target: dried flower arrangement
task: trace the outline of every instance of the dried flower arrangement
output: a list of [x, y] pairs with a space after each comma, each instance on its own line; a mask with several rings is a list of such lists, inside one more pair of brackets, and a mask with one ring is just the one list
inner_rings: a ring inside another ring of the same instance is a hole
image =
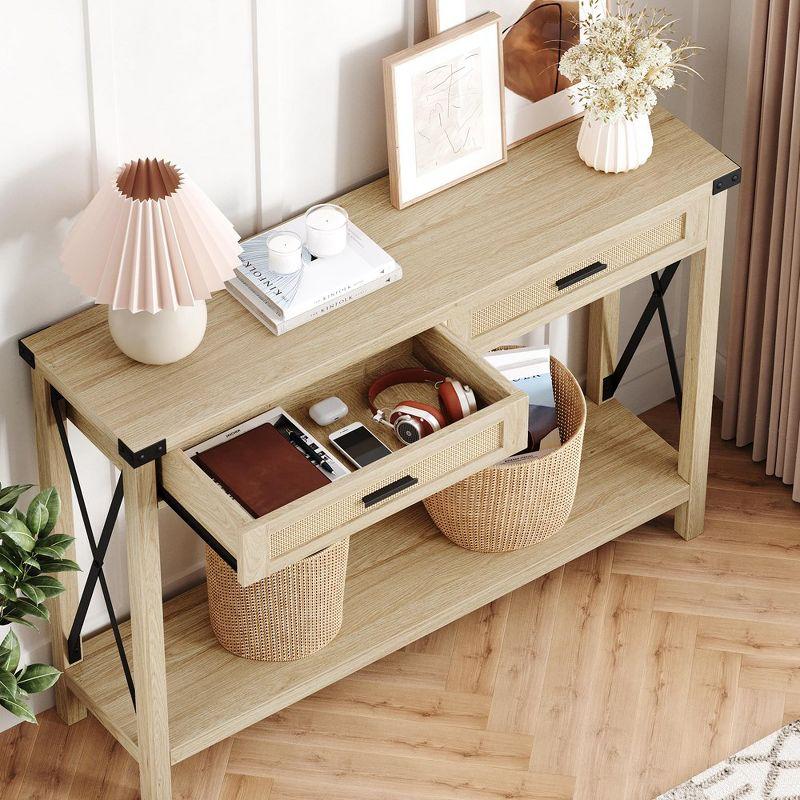
[[582, 41], [568, 50], [561, 59], [560, 72], [576, 85], [574, 100], [582, 105], [591, 119], [604, 123], [611, 123], [624, 119], [633, 120], [645, 114], [649, 115], [657, 104], [658, 92], [672, 88], [676, 82], [676, 72], [699, 74], [685, 63], [699, 49], [686, 38], [678, 42], [668, 38], [676, 22], [667, 11], [662, 9], [636, 10], [631, 2], [620, 2], [616, 16], [606, 16], [598, 11], [590, 13], [582, 25]]

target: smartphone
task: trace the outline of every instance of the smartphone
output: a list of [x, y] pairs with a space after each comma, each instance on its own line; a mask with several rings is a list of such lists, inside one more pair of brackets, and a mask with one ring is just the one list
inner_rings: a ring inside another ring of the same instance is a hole
[[357, 422], [344, 427], [333, 432], [328, 436], [333, 447], [357, 468], [365, 467], [385, 456], [390, 455], [392, 451], [387, 447], [361, 423]]

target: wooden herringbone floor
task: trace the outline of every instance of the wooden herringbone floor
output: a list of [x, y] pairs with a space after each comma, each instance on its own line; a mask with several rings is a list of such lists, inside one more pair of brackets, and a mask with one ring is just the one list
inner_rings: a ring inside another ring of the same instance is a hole
[[[529, 585], [173, 768], [174, 797], [195, 800], [489, 800], [500, 797], [539, 800], [648, 800], [800, 714], [800, 506], [792, 503], [789, 490], [750, 461], [749, 454], [720, 441], [716, 427], [713, 434], [706, 533], [690, 544], [677, 538], [666, 516]], [[44, 798], [123, 800], [137, 797], [137, 765], [92, 718], [67, 729], [49, 711], [38, 726], [22, 725], [0, 736], [0, 796], [5, 800]], [[677, 430], [674, 407], [667, 403], [644, 416], [650, 425], [674, 442]]]

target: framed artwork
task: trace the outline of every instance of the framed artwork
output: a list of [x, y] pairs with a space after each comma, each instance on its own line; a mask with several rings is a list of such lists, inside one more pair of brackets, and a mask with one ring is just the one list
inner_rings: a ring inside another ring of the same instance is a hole
[[383, 60], [391, 198], [395, 208], [402, 208], [504, 162], [506, 155], [503, 109], [503, 69], [500, 45], [500, 17], [494, 13], [487, 13]]
[[500, 17], [504, 71], [507, 146], [516, 145], [579, 117], [582, 113], [569, 99], [570, 83], [557, 72], [561, 57], [566, 50], [580, 41], [580, 22], [589, 13], [603, 12], [605, 4], [582, 0], [428, 0], [429, 33], [434, 36], [487, 11], [496, 12]]

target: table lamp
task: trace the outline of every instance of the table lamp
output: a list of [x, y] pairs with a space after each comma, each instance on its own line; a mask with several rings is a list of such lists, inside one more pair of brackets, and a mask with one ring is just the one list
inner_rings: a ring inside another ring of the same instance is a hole
[[60, 254], [63, 268], [74, 284], [100, 304], [107, 304], [110, 332], [119, 349], [134, 360], [149, 364], [168, 364], [190, 355], [203, 339], [207, 318], [206, 301], [232, 277], [242, 249], [234, 227], [197, 186], [176, 166], [159, 158], [133, 160], [120, 167], [115, 176], [103, 185], [69, 231]]

